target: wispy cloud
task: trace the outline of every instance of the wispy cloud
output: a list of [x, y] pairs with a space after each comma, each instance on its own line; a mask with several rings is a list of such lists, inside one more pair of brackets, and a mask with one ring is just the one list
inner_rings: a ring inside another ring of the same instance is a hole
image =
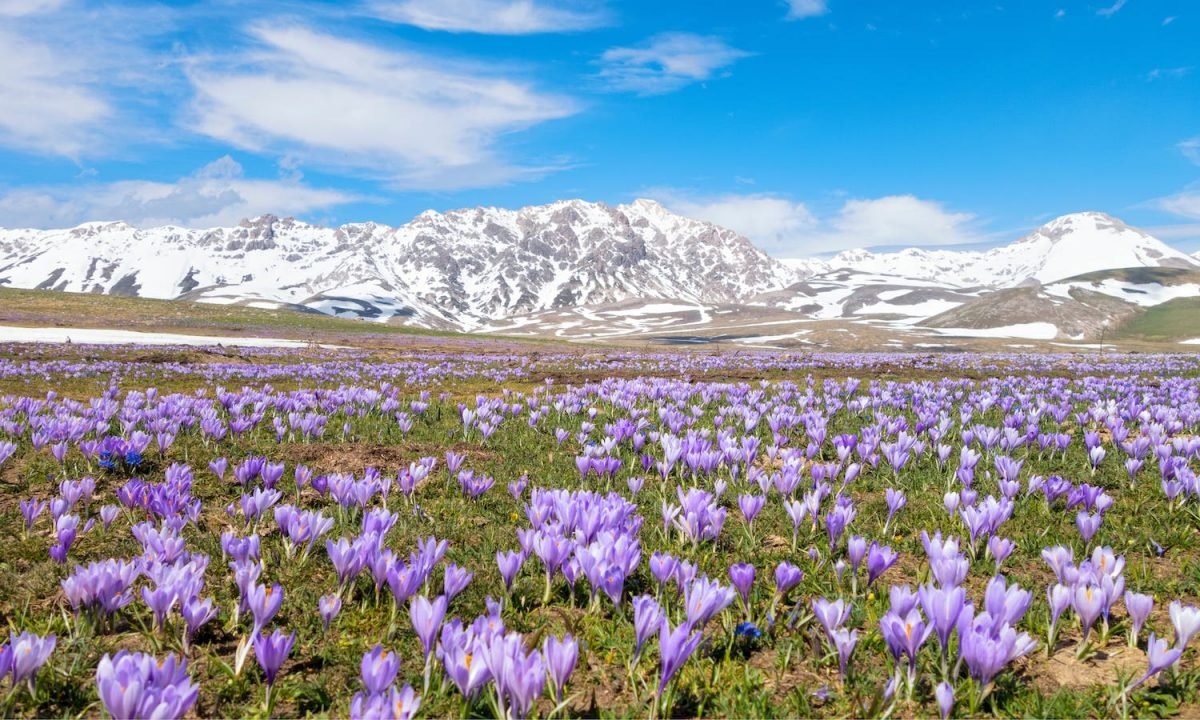
[[311, 187], [295, 177], [282, 179], [253, 179], [244, 177], [242, 166], [227, 155], [189, 175], [172, 182], [139, 180], [16, 189], [0, 195], [0, 226], [49, 228], [74, 226], [83, 222], [97, 220], [121, 220], [136, 226], [175, 225], [189, 227], [232, 226], [242, 219], [268, 213], [283, 215], [304, 215], [362, 199], [338, 190]]
[[1146, 74], [1146, 81], [1152, 81], [1162, 79], [1178, 79], [1186, 76], [1194, 70], [1194, 66], [1180, 66], [1182, 67], [1164, 68], [1154, 68]]
[[604, 52], [600, 60], [602, 68], [599, 74], [611, 90], [635, 92], [644, 95], [668, 93], [694, 83], [707, 80], [750, 53], [731, 47], [720, 37], [675, 32], [656, 35], [638, 46], [612, 48]]
[[387, 21], [414, 26], [433, 31], [461, 32], [502, 35], [518, 35], [543, 33], [582, 31], [604, 26], [611, 21], [609, 13], [602, 9], [564, 6], [560, 4], [530, 0], [376, 0], [366, 5], [368, 13]]
[[29, 40], [15, 33], [0, 29], [0, 55], [6, 59], [0, 65], [0, 143], [25, 151], [78, 158], [96, 138], [99, 124], [112, 115], [112, 108], [104, 97], [88, 85], [89, 68], [69, 54], [58, 52], [53, 46]]
[[578, 107], [574, 100], [537, 91], [527, 83], [504, 77], [486, 69], [416, 52], [392, 50], [338, 38], [302, 27], [270, 27], [260, 24], [251, 29], [260, 46], [257, 51], [197, 65], [188, 72], [195, 91], [192, 126], [200, 133], [245, 149], [293, 156], [323, 166], [358, 169], [400, 188], [447, 189], [490, 186], [547, 171], [551, 168], [510, 165], [496, 149], [500, 136], [574, 113]]
[[1160, 209], [1178, 216], [1194, 219], [1200, 219], [1200, 188], [1191, 187], [1173, 195], [1157, 200], [1154, 204]]
[[1096, 14], [1103, 17], [1111, 17], [1121, 10], [1126, 4], [1128, 0], [1116, 0], [1111, 6], [1100, 8], [1096, 10]]
[[810, 235], [817, 229], [819, 221], [804, 203], [796, 202], [780, 196], [763, 193], [739, 194], [726, 194], [714, 196], [699, 196], [668, 188], [649, 189], [642, 193], [654, 198], [673, 211], [688, 217], [704, 220], [732, 229], [750, 239], [769, 252], [785, 251], [794, 246], [797, 240]]
[[713, 222], [741, 233], [772, 254], [783, 257], [800, 257], [855, 248], [940, 246], [974, 244], [992, 239], [981, 229], [979, 219], [972, 213], [950, 211], [940, 203], [906, 194], [869, 199], [852, 199], [825, 213], [817, 213], [805, 203], [766, 193], [705, 196], [667, 188], [644, 191], [671, 209], [684, 215]]
[[153, 54], [146, 46], [151, 39], [172, 25], [172, 10], [156, 7], [134, 9], [119, 5], [80, 6], [65, 0], [0, 0], [0, 58], [0, 144], [26, 153], [63, 156], [79, 162], [82, 158], [112, 155], [128, 144], [160, 137], [159, 126], [143, 110], [157, 100], [171, 82], [172, 53]]
[[48, 13], [58, 9], [66, 4], [67, 0], [0, 0], [0, 17], [18, 17]]
[[1180, 142], [1176, 146], [1179, 151], [1188, 159], [1195, 164], [1200, 165], [1200, 135]]
[[788, 10], [785, 20], [795, 20], [819, 16], [829, 13], [828, 0], [787, 0]]

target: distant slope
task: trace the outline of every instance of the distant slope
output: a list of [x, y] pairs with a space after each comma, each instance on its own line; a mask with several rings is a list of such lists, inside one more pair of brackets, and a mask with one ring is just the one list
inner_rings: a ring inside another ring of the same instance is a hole
[[188, 302], [77, 293], [0, 288], [0, 324], [23, 326], [90, 327], [136, 330], [171, 330], [185, 333], [264, 336], [303, 339], [313, 336], [443, 336], [453, 334], [408, 327], [382, 325], [328, 316], [314, 311], [301, 312]]
[[852, 250], [841, 253], [828, 262], [831, 267], [848, 267], [863, 271], [888, 274], [961, 286], [1013, 287], [1031, 281], [1046, 283], [1095, 271], [1143, 266], [1200, 269], [1200, 261], [1163, 243], [1150, 235], [1104, 213], [1084, 212], [1059, 217], [1011, 244], [981, 252], [911, 249], [890, 253], [874, 253], [864, 250]]
[[1146, 309], [1121, 324], [1113, 334], [1114, 340], [1131, 340], [1154, 342], [1175, 342], [1200, 338], [1200, 297], [1193, 296], [1174, 299]]
[[956, 328], [977, 329], [1000, 328], [1037, 323], [1048, 323], [1057, 328], [1057, 334], [1064, 339], [1084, 340], [1098, 336], [1105, 327], [1121, 322], [1137, 312], [1136, 306], [1105, 294], [1083, 289], [1072, 289], [1066, 297], [1049, 294], [1039, 287], [1018, 287], [993, 291], [949, 311], [925, 320], [921, 325], [933, 328]]

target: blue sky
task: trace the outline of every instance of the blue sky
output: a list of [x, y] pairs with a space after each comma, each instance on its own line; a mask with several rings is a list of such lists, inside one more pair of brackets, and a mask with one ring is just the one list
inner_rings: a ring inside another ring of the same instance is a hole
[[208, 2], [157, 4], [78, 0], [0, 0], [0, 226], [62, 227], [97, 219], [122, 219], [135, 224], [219, 225], [267, 212], [328, 224], [369, 220], [399, 225], [423, 210], [485, 205], [516, 207], [575, 197], [612, 203], [650, 196], [677, 211], [727, 224], [779, 256], [797, 256], [854, 247], [990, 245], [1007, 242], [1056, 215], [1083, 210], [1105, 210], [1190, 252], [1200, 250], [1200, 7], [1188, 0], [897, 2], [889, 0], [744, 0], [738, 3], [595, 0], [363, 0], [359, 2]]

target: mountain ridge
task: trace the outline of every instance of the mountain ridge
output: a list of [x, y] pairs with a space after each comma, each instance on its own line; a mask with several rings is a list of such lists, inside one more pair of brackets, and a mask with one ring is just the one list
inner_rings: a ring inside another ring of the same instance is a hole
[[640, 199], [619, 206], [573, 199], [515, 209], [480, 207], [423, 212], [401, 226], [360, 221], [331, 228], [266, 214], [226, 228], [189, 229], [177, 226], [137, 228], [120, 221], [94, 221], [59, 230], [0, 229], [0, 285], [308, 310], [439, 329], [480, 330], [517, 318], [632, 302], [765, 307], [809, 318], [930, 317], [999, 289], [1053, 283], [1074, 276], [1121, 267], [1200, 267], [1200, 261], [1105, 213], [1074, 213], [1056, 218], [1012, 243], [983, 251], [911, 248], [888, 253], [849, 249], [829, 259], [775, 259], [733, 230], [673, 213], [654, 200]]

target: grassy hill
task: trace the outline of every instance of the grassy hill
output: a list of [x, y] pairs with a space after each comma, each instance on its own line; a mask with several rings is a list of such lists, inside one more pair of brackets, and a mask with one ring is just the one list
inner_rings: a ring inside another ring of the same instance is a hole
[[164, 300], [54, 291], [0, 288], [0, 324], [27, 326], [93, 327], [150, 331], [154, 330], [202, 334], [299, 338], [342, 336], [457, 336], [461, 334], [335, 317], [315, 312], [261, 309], [234, 305], [218, 305], [176, 300]]

